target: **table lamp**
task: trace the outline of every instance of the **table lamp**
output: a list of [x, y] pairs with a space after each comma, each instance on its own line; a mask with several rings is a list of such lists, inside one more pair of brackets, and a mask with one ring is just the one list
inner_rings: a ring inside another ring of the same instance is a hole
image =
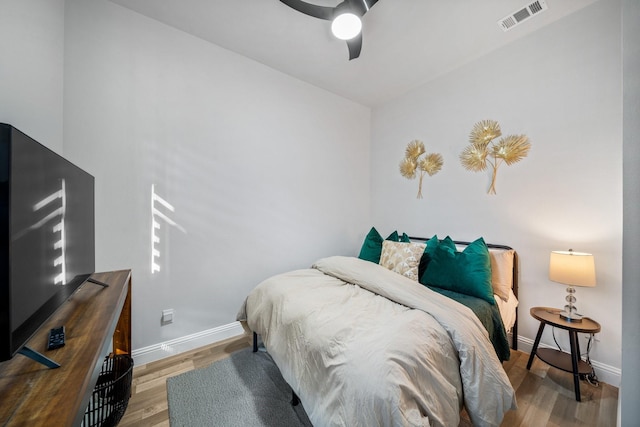
[[564, 306], [564, 311], [559, 313], [560, 317], [565, 320], [573, 322], [582, 322], [582, 316], [577, 313], [577, 309], [574, 304], [576, 301], [574, 286], [593, 287], [596, 285], [594, 255], [587, 253], [575, 252], [570, 248], [569, 251], [552, 251], [550, 255], [549, 272], [549, 280], [568, 285], [566, 301], [569, 303]]

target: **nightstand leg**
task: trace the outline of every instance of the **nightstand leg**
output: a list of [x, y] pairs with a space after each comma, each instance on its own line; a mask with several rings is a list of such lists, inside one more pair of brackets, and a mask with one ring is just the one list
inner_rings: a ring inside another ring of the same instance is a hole
[[569, 335], [571, 348], [571, 354], [574, 383], [576, 401], [581, 402], [580, 389], [579, 377], [578, 366], [578, 360], [580, 359], [578, 338], [577, 337], [577, 333], [574, 331], [569, 331]]
[[541, 320], [538, 332], [533, 345], [527, 365], [527, 370], [529, 370], [532, 364], [533, 360], [534, 357], [545, 327], [546, 323], [542, 321]]

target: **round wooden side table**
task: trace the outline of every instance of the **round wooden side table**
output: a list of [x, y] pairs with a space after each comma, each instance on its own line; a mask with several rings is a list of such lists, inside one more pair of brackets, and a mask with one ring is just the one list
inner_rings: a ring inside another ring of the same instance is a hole
[[[581, 359], [579, 342], [577, 333], [583, 333], [594, 334], [600, 332], [601, 328], [599, 323], [589, 318], [584, 317], [581, 322], [572, 322], [562, 319], [559, 314], [562, 310], [561, 309], [545, 307], [532, 307], [530, 311], [531, 316], [540, 321], [540, 325], [527, 365], [529, 371], [535, 355], [544, 362], [554, 367], [573, 374], [574, 380], [575, 396], [577, 401], [581, 401], [579, 376], [582, 374], [588, 374], [592, 372], [591, 366]], [[544, 329], [547, 324], [558, 328], [567, 330], [569, 334], [571, 354], [559, 350], [544, 348], [538, 348]]]

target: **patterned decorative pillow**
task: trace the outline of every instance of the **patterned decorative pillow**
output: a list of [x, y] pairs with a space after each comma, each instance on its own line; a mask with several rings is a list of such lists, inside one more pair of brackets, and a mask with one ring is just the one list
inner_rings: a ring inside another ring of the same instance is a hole
[[381, 256], [379, 264], [397, 273], [418, 282], [418, 267], [423, 253], [426, 247], [426, 243], [408, 242], [397, 242], [386, 240], [383, 243]]

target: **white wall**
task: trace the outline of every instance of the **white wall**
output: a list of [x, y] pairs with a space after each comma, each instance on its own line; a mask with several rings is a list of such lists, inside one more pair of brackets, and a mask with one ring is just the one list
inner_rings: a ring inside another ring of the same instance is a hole
[[63, 67], [64, 31], [64, 0], [0, 0], [0, 122], [12, 125], [57, 153], [62, 153], [63, 137]]
[[[370, 110], [104, 0], [68, 0], [66, 7], [64, 154], [96, 176], [97, 269], [133, 268], [133, 347], [137, 349], [233, 322], [243, 300], [250, 290], [269, 275], [295, 268], [307, 267], [317, 258], [338, 253], [351, 254], [358, 245], [368, 223]], [[160, 220], [159, 243], [161, 272], [151, 275], [151, 188], [154, 184], [158, 194], [175, 207], [174, 213], [162, 208], [178, 226]], [[172, 325], [160, 326], [161, 309], [175, 308], [175, 321]]]
[[640, 177], [640, 102], [640, 46], [637, 41], [640, 40], [640, 3], [636, 0], [624, 0], [622, 4], [623, 28], [623, 64], [624, 69], [623, 88], [624, 97], [623, 106], [624, 161], [623, 165], [624, 175], [624, 212], [623, 305], [622, 363], [623, 375], [620, 392], [621, 413], [620, 426], [634, 426], [640, 418], [640, 357], [640, 311], [637, 306], [640, 301], [640, 266], [637, 261], [640, 250]]
[[[479, 59], [373, 111], [372, 120], [372, 222], [385, 233], [396, 229], [413, 235], [450, 237], [460, 240], [472, 240], [482, 235], [486, 241], [511, 245], [519, 252], [521, 265], [519, 334], [530, 348], [539, 324], [528, 314], [532, 306], [563, 307], [566, 287], [548, 280], [548, 260], [550, 250], [572, 249], [594, 253], [596, 259], [597, 287], [577, 289], [579, 311], [602, 323], [602, 330], [591, 354], [592, 359], [618, 376], [621, 364], [622, 234], [621, 20], [619, 0], [596, 3], [554, 24]], [[503, 166], [498, 170], [497, 195], [487, 195], [491, 174], [469, 172], [461, 166], [458, 157], [468, 142], [468, 136], [474, 124], [483, 119], [499, 120], [504, 135], [524, 133], [530, 137], [532, 148], [528, 157], [513, 166]], [[422, 201], [416, 199], [418, 181], [408, 181], [400, 175], [398, 167], [406, 145], [412, 139], [423, 139], [429, 152], [442, 153], [445, 165], [439, 174], [425, 178]], [[567, 334], [560, 330], [556, 334], [565, 349], [569, 348]], [[542, 342], [552, 345], [551, 328], [547, 328]]]

